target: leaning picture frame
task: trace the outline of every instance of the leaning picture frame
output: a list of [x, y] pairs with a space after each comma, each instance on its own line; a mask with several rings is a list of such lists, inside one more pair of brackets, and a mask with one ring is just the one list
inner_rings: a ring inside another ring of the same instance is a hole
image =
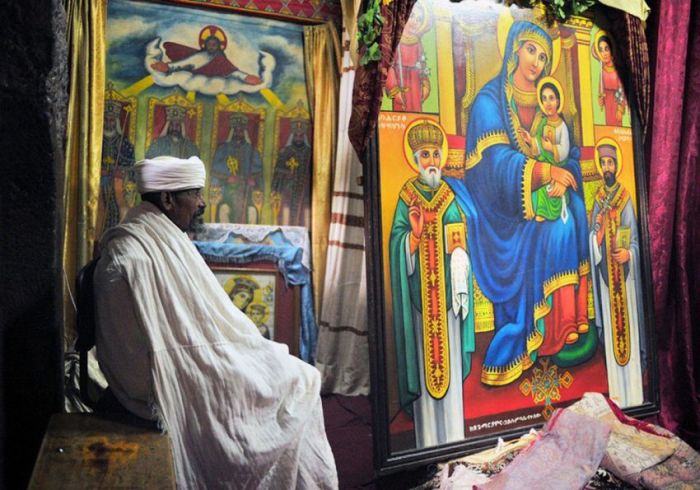
[[542, 427], [557, 409], [572, 405], [590, 391], [604, 394], [631, 416], [644, 417], [658, 412], [659, 404], [641, 131], [624, 72], [614, 60], [623, 58], [605, 18], [599, 13], [549, 25], [540, 11], [486, 2], [451, 3], [446, 0], [418, 0], [408, 20], [387, 77], [377, 130], [367, 150], [367, 224], [369, 305], [375, 458], [377, 473], [383, 474], [475, 452]]
[[232, 264], [205, 260], [234, 305], [248, 316], [265, 338], [287, 345], [291, 355], [299, 355], [299, 327], [300, 321], [298, 288], [294, 286], [287, 286], [282, 275], [274, 262], [258, 261], [245, 264]]

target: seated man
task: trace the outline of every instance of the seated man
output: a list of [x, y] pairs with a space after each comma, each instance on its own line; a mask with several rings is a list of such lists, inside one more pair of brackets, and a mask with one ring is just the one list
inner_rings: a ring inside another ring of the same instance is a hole
[[135, 415], [157, 420], [171, 438], [179, 488], [336, 488], [337, 480], [334, 460], [325, 434], [320, 397], [320, 376], [316, 369], [289, 354], [286, 346], [263, 338], [253, 322], [234, 306], [186, 234], [206, 208], [200, 192], [205, 182], [205, 170], [200, 158], [158, 157], [135, 164], [136, 181], [143, 203], [131, 209], [119, 225], [106, 231], [101, 241], [101, 256], [95, 272], [98, 360], [117, 399]]

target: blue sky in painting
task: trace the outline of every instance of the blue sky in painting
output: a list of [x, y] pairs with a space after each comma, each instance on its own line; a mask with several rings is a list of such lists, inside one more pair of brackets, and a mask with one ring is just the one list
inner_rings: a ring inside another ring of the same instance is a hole
[[190, 8], [125, 0], [110, 0], [108, 7], [107, 36], [108, 49], [107, 64], [107, 77], [121, 87], [125, 87], [148, 75], [144, 65], [146, 44], [156, 38], [198, 48], [198, 36], [201, 29], [210, 23], [223, 29], [228, 38], [228, 45], [225, 51], [228, 59], [246, 73], [259, 73], [259, 51], [267, 51], [276, 59], [272, 89], [282, 94], [299, 84], [304, 84], [303, 59], [303, 26], [267, 19], [198, 8]]

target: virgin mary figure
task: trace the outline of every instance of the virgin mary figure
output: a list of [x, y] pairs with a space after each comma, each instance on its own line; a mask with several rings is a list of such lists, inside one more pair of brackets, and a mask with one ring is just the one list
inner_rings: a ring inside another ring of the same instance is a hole
[[[494, 335], [486, 352], [481, 372], [481, 382], [488, 385], [505, 385], [514, 381], [533, 364], [538, 355], [557, 355], [568, 345], [588, 343], [587, 295], [589, 270], [587, 221], [582, 191], [579, 148], [572, 147], [566, 162], [559, 167], [531, 158], [522, 131], [529, 131], [539, 109], [536, 92], [537, 81], [552, 72], [553, 44], [550, 35], [535, 23], [517, 20], [510, 28], [503, 52], [503, 63], [500, 73], [479, 91], [471, 108], [465, 146], [465, 175], [463, 179], [446, 178], [466, 213], [468, 243], [476, 281], [494, 308]], [[532, 203], [532, 192], [548, 185], [550, 196], [559, 197], [569, 190], [570, 199], [566, 216], [552, 221], [536, 221]], [[581, 362], [580, 358], [569, 363]]]

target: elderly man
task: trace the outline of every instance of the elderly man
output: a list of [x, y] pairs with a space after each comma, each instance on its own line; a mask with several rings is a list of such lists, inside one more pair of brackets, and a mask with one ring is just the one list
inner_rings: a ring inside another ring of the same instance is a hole
[[472, 284], [469, 258], [466, 247], [466, 228], [464, 215], [451, 189], [441, 177], [445, 162], [446, 136], [440, 125], [428, 119], [418, 119], [408, 127], [405, 138], [411, 153], [405, 156], [412, 161], [418, 175], [404, 184], [399, 194], [390, 236], [390, 261], [393, 323], [396, 349], [400, 407], [413, 416], [416, 447], [424, 448], [464, 439], [463, 383], [471, 369], [471, 356], [475, 346]]
[[320, 376], [314, 368], [289, 355], [286, 346], [263, 339], [253, 322], [234, 306], [186, 234], [206, 208], [200, 192], [205, 182], [205, 170], [200, 158], [158, 157], [135, 164], [136, 181], [144, 202], [129, 211], [122, 223], [106, 232], [101, 241], [101, 256], [95, 272], [98, 360], [117, 399], [130, 411], [141, 417], [157, 420], [168, 432], [172, 441], [178, 486], [188, 488], [337, 488], [334, 460], [324, 430], [320, 398]]

